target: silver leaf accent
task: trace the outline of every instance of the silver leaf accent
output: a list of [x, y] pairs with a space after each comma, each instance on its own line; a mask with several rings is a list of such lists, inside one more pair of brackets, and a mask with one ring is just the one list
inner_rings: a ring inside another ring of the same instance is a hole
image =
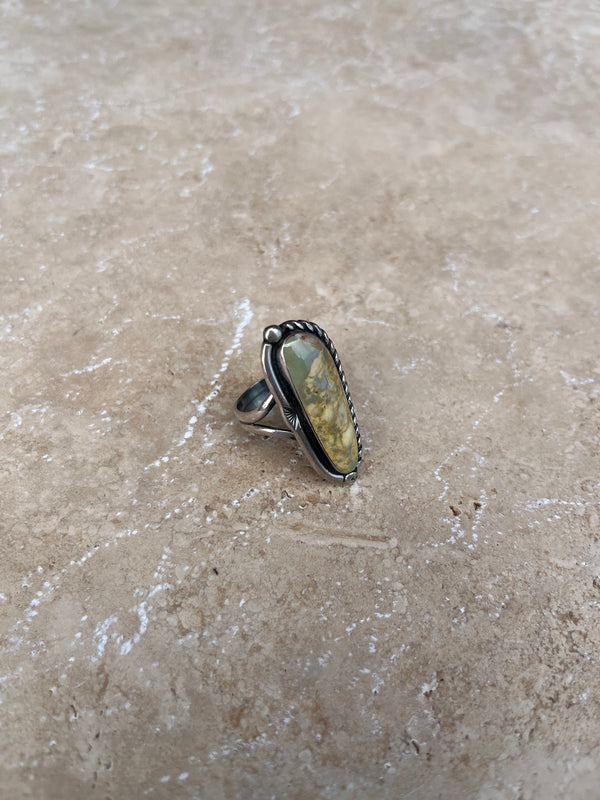
[[285, 417], [290, 426], [293, 430], [297, 430], [299, 427], [299, 419], [296, 413], [292, 409], [288, 408], [284, 408], [283, 411]]

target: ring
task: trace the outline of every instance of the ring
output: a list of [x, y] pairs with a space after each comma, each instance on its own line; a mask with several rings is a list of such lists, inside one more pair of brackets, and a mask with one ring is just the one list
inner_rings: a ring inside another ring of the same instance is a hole
[[[295, 438], [312, 465], [323, 477], [339, 482], [355, 481], [362, 456], [362, 446], [355, 412], [338, 354], [329, 336], [316, 323], [303, 320], [293, 320], [264, 328], [261, 356], [264, 377], [243, 392], [236, 402], [236, 417], [250, 430], [264, 434]], [[267, 424], [267, 416], [279, 413], [281, 419], [279, 424]]]

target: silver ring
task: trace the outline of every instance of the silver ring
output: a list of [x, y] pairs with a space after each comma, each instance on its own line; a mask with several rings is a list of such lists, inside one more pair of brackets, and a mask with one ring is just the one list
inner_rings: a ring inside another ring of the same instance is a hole
[[[355, 481], [362, 456], [362, 445], [355, 412], [338, 354], [329, 336], [315, 323], [302, 320], [292, 320], [264, 328], [261, 355], [264, 377], [245, 390], [237, 400], [235, 412], [240, 422], [250, 430], [264, 434], [295, 438], [312, 465], [323, 477], [339, 482]], [[278, 412], [281, 417], [277, 425], [274, 418]]]

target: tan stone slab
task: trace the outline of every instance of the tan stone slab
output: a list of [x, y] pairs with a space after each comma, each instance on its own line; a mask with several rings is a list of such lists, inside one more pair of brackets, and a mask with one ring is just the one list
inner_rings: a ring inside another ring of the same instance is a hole
[[[0, 787], [12, 798], [242, 798], [468, 800], [594, 798], [598, 788], [600, 669], [599, 433], [600, 205], [596, 13], [591, 3], [301, 3], [53, 2], [5, 2], [0, 13], [0, 254]], [[263, 326], [285, 319], [309, 319], [322, 324], [339, 347], [361, 427], [365, 455], [358, 481], [351, 486], [328, 485], [306, 464], [294, 444], [250, 436], [233, 419], [235, 398], [261, 374], [258, 356]]]

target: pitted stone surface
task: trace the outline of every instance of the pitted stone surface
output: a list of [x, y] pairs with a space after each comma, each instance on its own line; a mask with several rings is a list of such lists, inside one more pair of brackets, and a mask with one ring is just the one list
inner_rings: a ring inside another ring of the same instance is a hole
[[[5, 1], [0, 8], [0, 368], [0, 793], [8, 798], [278, 800], [596, 800], [600, 783], [600, 393], [600, 146], [598, 138], [598, 19], [594, 3], [494, 3], [478, 0], [349, 3], [150, 0], [81, 3]], [[259, 353], [264, 326], [281, 319], [318, 319], [339, 347], [361, 427], [365, 458], [353, 486], [332, 486], [315, 474], [293, 443], [252, 436], [234, 420], [235, 399], [261, 375]]]

